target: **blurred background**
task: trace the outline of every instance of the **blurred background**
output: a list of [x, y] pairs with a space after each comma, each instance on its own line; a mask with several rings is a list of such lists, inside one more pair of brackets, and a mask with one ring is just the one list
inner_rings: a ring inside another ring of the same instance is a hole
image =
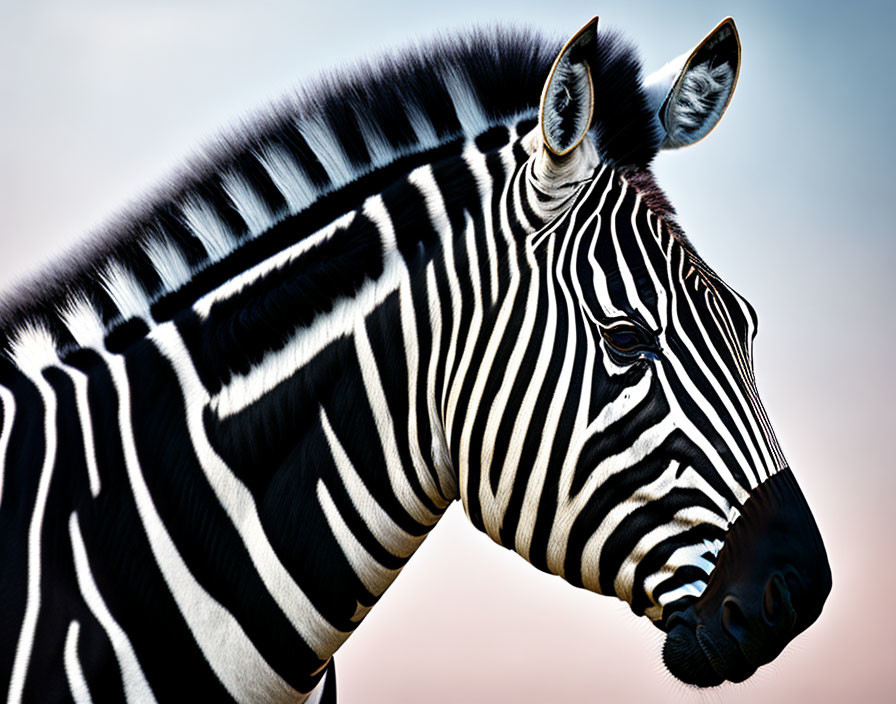
[[490, 21], [530, 24], [565, 39], [595, 14], [636, 40], [648, 73], [694, 45], [725, 15], [734, 15], [743, 42], [743, 66], [733, 103], [716, 131], [696, 147], [659, 156], [654, 167], [688, 234], [708, 263], [754, 304], [761, 318], [756, 374], [766, 406], [826, 541], [834, 576], [834, 589], [819, 621], [746, 684], [702, 692], [685, 688], [665, 672], [659, 657], [661, 634], [620, 602], [579, 590], [536, 570], [473, 529], [455, 504], [338, 657], [340, 703], [353, 704], [388, 702], [804, 702], [890, 702], [896, 651], [891, 627], [896, 473], [886, 442], [896, 434], [894, 354], [894, 118], [893, 39], [896, 5], [887, 1], [797, 2], [513, 0], [272, 2], [35, 0], [0, 3], [0, 285], [6, 287], [80, 238], [165, 176], [196, 146], [235, 119], [325, 69], [413, 40]]

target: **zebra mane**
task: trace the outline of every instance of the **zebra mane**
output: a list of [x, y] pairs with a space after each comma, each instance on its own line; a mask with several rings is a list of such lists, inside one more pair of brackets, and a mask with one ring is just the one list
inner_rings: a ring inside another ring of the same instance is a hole
[[[49, 337], [59, 350], [85, 343], [83, 330], [102, 336], [134, 322], [144, 333], [149, 322], [169, 319], [178, 305], [190, 305], [198, 296], [288, 244], [271, 235], [278, 223], [319, 208], [307, 225], [325, 225], [392, 180], [439, 155], [438, 151], [462, 138], [479, 136], [495, 126], [536, 117], [543, 83], [562, 43], [523, 28], [490, 28], [442, 38], [338, 72], [329, 73], [214, 139], [156, 192], [132, 206], [47, 269], [14, 289], [0, 304], [0, 348], [9, 353], [19, 335], [36, 330]], [[660, 145], [641, 85], [640, 64], [630, 44], [611, 31], [599, 34], [595, 81], [598, 99], [591, 133], [603, 161], [626, 171], [660, 215], [673, 212], [647, 170]], [[352, 198], [336, 197], [363, 182]]]

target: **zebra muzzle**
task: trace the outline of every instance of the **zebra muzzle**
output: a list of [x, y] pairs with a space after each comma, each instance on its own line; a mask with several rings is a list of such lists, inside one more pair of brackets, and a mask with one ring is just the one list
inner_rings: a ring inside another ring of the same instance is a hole
[[664, 625], [667, 635], [662, 657], [670, 672], [683, 682], [699, 686], [714, 686], [726, 681], [739, 682], [748, 678], [761, 666], [776, 658], [790, 641], [816, 620], [831, 589], [832, 577], [825, 549], [815, 521], [789, 468], [778, 472], [752, 492], [740, 516], [730, 528], [708, 584], [702, 595], [681, 609], [664, 615]]

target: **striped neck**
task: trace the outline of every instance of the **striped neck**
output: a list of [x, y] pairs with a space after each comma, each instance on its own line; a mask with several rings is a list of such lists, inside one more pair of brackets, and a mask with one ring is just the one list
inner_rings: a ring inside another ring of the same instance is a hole
[[[17, 448], [16, 428], [50, 427], [55, 416], [76, 420], [82, 431], [66, 435], [64, 447], [46, 446], [42, 486], [71, 488], [53, 509], [60, 531], [44, 569], [59, 590], [98, 591], [141, 655], [132, 665], [159, 688], [158, 672], [171, 667], [164, 653], [145, 648], [148, 639], [162, 639], [178, 652], [176, 682], [209, 666], [230, 696], [250, 701], [249, 686], [274, 692], [310, 692], [331, 657], [388, 587], [459, 490], [456, 469], [473, 362], [519, 272], [518, 237], [542, 226], [527, 199], [526, 153], [517, 135], [531, 124], [517, 126], [493, 128], [475, 140], [450, 142], [432, 163], [399, 174], [388, 184], [310, 235], [300, 214], [242, 246], [246, 250], [273, 246], [266, 236], [292, 242], [199, 296], [186, 296], [193, 281], [174, 294], [190, 305], [163, 296], [150, 306], [150, 322], [126, 324], [112, 341], [96, 308], [83, 300], [69, 305], [63, 318], [74, 339], [86, 344], [61, 350], [46, 326], [26, 326], [16, 338], [1, 383], [15, 395], [15, 407], [30, 419], [2, 435]], [[25, 457], [4, 467], [4, 496], [13, 496], [33, 475], [33, 461]], [[119, 561], [103, 561], [104, 545], [117, 544], [118, 532], [109, 528], [110, 515], [129, 525], [127, 548]], [[252, 679], [228, 665], [235, 660], [252, 664]], [[149, 628], [133, 614], [166, 614]], [[232, 254], [202, 272], [233, 265]]]
[[[473, 358], [494, 323], [493, 313], [517, 279], [517, 237], [543, 225], [527, 203], [526, 155], [512, 129], [492, 132], [491, 143], [467, 141], [454, 154], [414, 170], [325, 227], [200, 298], [195, 305], [155, 328], [125, 356], [149, 347], [161, 355], [183, 397], [195, 453], [207, 477], [223, 476], [252, 495], [252, 501], [229, 507], [234, 491], [222, 485], [215, 493], [231, 515], [255, 512], [273, 553], [308, 599], [323, 630], [304, 617], [294, 622], [315, 657], [307, 659], [307, 671], [317, 673], [378, 600], [452, 500], [459, 498], [457, 470], [465, 401], [472, 379]], [[321, 551], [321, 545], [334, 541], [340, 550]]]

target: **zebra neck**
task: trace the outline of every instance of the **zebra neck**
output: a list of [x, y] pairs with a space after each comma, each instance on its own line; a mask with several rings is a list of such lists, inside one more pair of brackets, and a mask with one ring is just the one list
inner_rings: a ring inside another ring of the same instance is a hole
[[[195, 415], [208, 445], [201, 451], [220, 460], [239, 483], [248, 489], [274, 552], [335, 631], [347, 635], [373, 606], [458, 492], [455, 464], [447, 442], [446, 417], [453, 417], [488, 310], [500, 298], [509, 279], [508, 236], [492, 223], [493, 209], [508, 217], [504, 195], [517, 165], [511, 150], [493, 160], [507, 169], [507, 187], [494, 196], [474, 171], [486, 167], [487, 155], [470, 146], [461, 157], [418, 169], [288, 251], [213, 292], [146, 338], [175, 368], [188, 405], [199, 403]], [[342, 641], [337, 637], [325, 643], [324, 654], [332, 652]], [[467, 285], [477, 288], [474, 296], [461, 295]]]
[[[33, 413], [70, 419], [45, 472], [47, 491], [64, 497], [57, 563], [69, 566], [75, 546], [86, 554], [96, 583], [133, 643], [162, 639], [177, 646], [184, 672], [210, 666], [233, 689], [244, 685], [227, 669], [234, 652], [257, 665], [273, 685], [309, 692], [330, 657], [364, 618], [459, 491], [456, 469], [464, 460], [457, 440], [480, 350], [520, 265], [511, 230], [525, 214], [519, 189], [520, 153], [515, 144], [485, 152], [470, 142], [460, 156], [416, 169], [335, 222], [220, 287], [116, 353], [100, 347], [59, 356], [52, 337], [36, 328], [18, 340], [9, 377], [25, 389], [39, 388], [44, 402], [30, 403]], [[14, 496], [20, 483], [33, 479], [33, 463], [26, 457], [5, 467], [4, 496]], [[126, 614], [166, 614], [152, 624]], [[162, 668], [162, 656], [142, 663], [148, 671]], [[53, 583], [79, 590], [70, 574]], [[9, 447], [19, 447], [14, 427]], [[121, 559], [101, 559], [110, 550]]]
[[379, 322], [384, 340], [380, 349], [357, 348], [343, 363], [346, 368], [374, 368], [390, 377], [384, 387], [390, 394], [409, 389], [400, 406], [412, 425], [398, 430], [401, 437], [420, 434], [419, 451], [414, 446], [412, 458], [424, 457], [439, 486], [426, 492], [431, 499], [455, 497], [456, 491], [450, 452], [445, 444], [470, 367], [470, 357], [485, 328], [483, 324], [519, 277], [519, 245], [510, 231], [534, 230], [542, 223], [527, 205], [529, 184], [519, 164], [526, 157], [505, 127], [498, 147], [484, 152], [470, 140], [460, 154], [416, 169], [338, 220], [200, 299], [192, 310], [175, 317], [174, 323], [185, 342], [205, 388], [211, 393], [210, 409], [223, 420], [254, 412], [293, 384], [295, 374], [340, 350], [344, 339], [363, 340]]

